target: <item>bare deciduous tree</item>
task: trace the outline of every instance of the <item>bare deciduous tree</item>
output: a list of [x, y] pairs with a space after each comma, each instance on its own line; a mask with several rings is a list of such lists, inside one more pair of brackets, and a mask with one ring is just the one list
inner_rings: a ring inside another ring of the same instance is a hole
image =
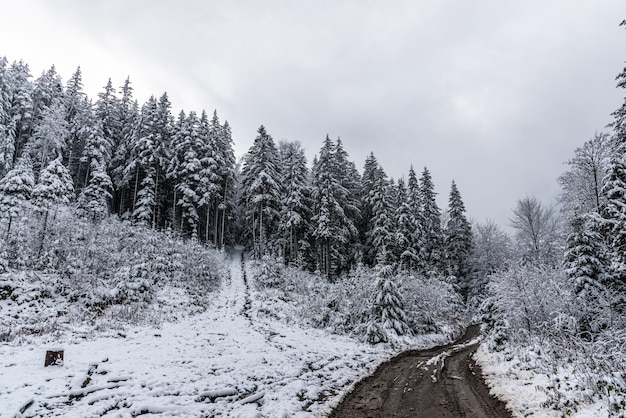
[[515, 238], [523, 260], [536, 264], [543, 264], [556, 265], [560, 260], [561, 246], [561, 242], [559, 219], [554, 206], [545, 206], [534, 197], [526, 197], [517, 201], [517, 207], [513, 210], [513, 216], [510, 220], [511, 224], [516, 230]]
[[594, 137], [575, 150], [573, 158], [567, 162], [569, 169], [557, 179], [562, 189], [559, 200], [567, 217], [571, 219], [577, 216], [592, 212], [599, 212], [605, 198], [602, 193], [604, 183], [613, 149], [613, 143], [607, 133], [596, 133]]

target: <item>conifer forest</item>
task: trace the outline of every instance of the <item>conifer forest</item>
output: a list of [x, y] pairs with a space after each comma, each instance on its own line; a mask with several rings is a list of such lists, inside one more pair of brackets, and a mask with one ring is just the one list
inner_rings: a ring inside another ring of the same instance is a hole
[[[545, 203], [532, 196], [521, 196], [510, 213], [510, 225], [471, 220], [456, 182], [442, 186], [449, 190], [447, 207], [439, 207], [433, 178], [427, 167], [406, 167], [405, 177], [389, 178], [373, 152], [362, 162], [354, 162], [340, 137], [322, 136], [313, 161], [308, 161], [301, 142], [273, 139], [270, 128], [260, 125], [253, 144], [243, 156], [235, 156], [231, 125], [216, 109], [173, 109], [167, 93], [156, 93], [143, 104], [135, 98], [130, 77], [118, 86], [109, 78], [95, 98], [85, 94], [80, 67], [66, 79], [52, 66], [40, 74], [32, 74], [27, 62], [0, 57], [0, 340], [2, 356], [21, 347], [52, 342], [64, 344], [129, 334], [128, 327], [159, 329], [177, 321], [192, 321], [198, 328], [214, 322], [220, 339], [230, 331], [224, 311], [270, 343], [291, 334], [283, 329], [307, 330], [280, 349], [306, 359], [307, 376], [299, 379], [329, 391], [309, 393], [305, 387], [291, 389], [291, 375], [284, 371], [285, 387], [268, 384], [261, 370], [254, 377], [234, 374], [240, 394], [265, 393], [264, 404], [240, 396], [239, 402], [200, 402], [199, 386], [183, 386], [198, 409], [171, 410], [182, 416], [236, 415], [236, 407], [257, 408], [258, 416], [272, 416], [273, 407], [295, 416], [317, 416], [329, 413], [326, 403], [348, 390], [348, 382], [333, 374], [328, 353], [305, 354], [297, 343], [324, 337], [331, 348], [347, 353], [343, 364], [353, 382], [372, 369], [358, 367], [423, 342], [442, 343], [457, 338], [470, 323], [485, 323], [486, 331], [476, 357], [496, 395], [507, 401], [507, 387], [526, 400], [513, 407], [514, 413], [556, 411], [562, 416], [626, 416], [626, 94], [610, 125], [576, 147], [557, 180], [561, 191], [557, 201]], [[80, 403], [89, 392], [74, 393], [65, 404], [50, 394], [22, 396], [9, 371], [0, 380], [0, 399], [14, 416], [58, 416], [76, 408], [77, 416], [119, 411], [135, 415], [161, 404], [136, 383], [136, 403], [116, 394]], [[617, 74], [617, 88], [626, 93], [626, 67]], [[202, 399], [236, 396], [222, 390]], [[232, 370], [220, 363], [211, 370]], [[237, 312], [220, 310], [239, 305]], [[231, 383], [217, 383], [219, 391]], [[268, 376], [282, 368], [279, 362]]]

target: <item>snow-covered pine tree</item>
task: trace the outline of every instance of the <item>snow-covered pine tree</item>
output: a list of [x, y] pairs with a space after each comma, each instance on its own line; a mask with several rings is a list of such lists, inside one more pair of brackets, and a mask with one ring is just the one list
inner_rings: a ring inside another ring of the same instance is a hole
[[457, 279], [457, 284], [462, 295], [466, 298], [468, 293], [468, 284], [466, 280], [470, 272], [470, 259], [472, 247], [472, 232], [471, 225], [467, 219], [465, 213], [465, 207], [455, 182], [452, 181], [449, 198], [448, 211], [448, 218], [444, 233], [444, 243], [445, 255], [446, 275], [453, 276]]
[[218, 140], [218, 150], [222, 166], [219, 167], [220, 185], [219, 203], [218, 208], [221, 214], [219, 222], [219, 239], [214, 243], [220, 247], [224, 246], [226, 234], [231, 233], [232, 227], [226, 227], [228, 219], [232, 219], [234, 215], [234, 208], [236, 188], [236, 161], [233, 144], [232, 133], [228, 121], [224, 121]]
[[404, 271], [412, 271], [418, 266], [419, 260], [419, 248], [414, 245], [416, 232], [418, 227], [410, 201], [408, 192], [404, 180], [400, 179], [397, 185], [397, 195], [396, 208], [394, 213], [396, 229], [395, 234], [395, 244], [394, 242], [395, 253], [394, 257], [398, 260], [400, 269]]
[[32, 191], [32, 202], [35, 207], [44, 210], [48, 210], [53, 206], [59, 204], [69, 204], [74, 198], [74, 188], [72, 179], [69, 171], [62, 161], [62, 157], [59, 156], [48, 164], [42, 171], [39, 177], [39, 181], [34, 187]]
[[74, 198], [74, 188], [72, 179], [68, 169], [63, 165], [61, 155], [53, 160], [44, 168], [40, 174], [38, 182], [33, 189], [32, 194], [32, 202], [37, 209], [43, 211], [44, 217], [40, 240], [38, 253], [41, 254], [45, 241], [48, 225], [49, 210], [57, 204], [69, 204]]
[[[182, 123], [179, 120], [178, 131], [174, 140], [176, 147], [174, 151], [175, 157], [173, 157], [170, 171], [175, 177], [175, 183], [177, 199], [176, 205], [181, 207], [181, 223], [186, 226], [193, 240], [198, 238], [199, 215], [200, 199], [200, 173], [202, 169], [202, 164], [200, 160], [200, 153], [203, 151], [197, 147], [201, 144], [200, 133], [199, 120], [195, 111], [191, 111]], [[182, 113], [180, 117], [185, 116]]]
[[67, 146], [66, 159], [68, 167], [72, 175], [75, 187], [79, 190], [84, 186], [85, 173], [89, 167], [81, 161], [85, 143], [80, 131], [85, 123], [85, 121], [91, 111], [91, 103], [83, 90], [82, 74], [80, 65], [66, 83], [64, 99], [65, 118], [69, 132], [66, 142]]
[[387, 253], [386, 249], [394, 247], [394, 237], [395, 229], [393, 223], [392, 208], [389, 182], [383, 169], [379, 166], [378, 174], [374, 178], [374, 182], [369, 191], [368, 200], [371, 207], [371, 212], [370, 229], [367, 234], [375, 258], [379, 257], [382, 251], [386, 252], [386, 257], [391, 265], [395, 261], [391, 259], [392, 253]]
[[34, 129], [33, 135], [26, 147], [26, 151], [32, 160], [34, 171], [38, 177], [48, 163], [64, 153], [67, 148], [67, 140], [69, 136], [68, 124], [65, 119], [66, 110], [62, 101], [55, 99], [51, 105], [43, 111], [42, 118]]
[[422, 225], [421, 229], [423, 233], [424, 273], [428, 275], [437, 274], [442, 272], [444, 252], [443, 249], [443, 233], [441, 225], [441, 211], [436, 202], [436, 195], [429, 170], [425, 166], [420, 181], [420, 199], [422, 220]]
[[424, 226], [425, 224], [422, 211], [421, 196], [419, 181], [412, 164], [408, 172], [407, 191], [408, 203], [411, 209], [411, 213], [413, 218], [412, 222], [416, 225], [410, 237], [410, 250], [415, 258], [413, 269], [423, 273], [426, 271], [424, 232]]
[[360, 221], [357, 225], [359, 230], [360, 240], [363, 245], [363, 260], [366, 264], [371, 266], [375, 263], [376, 255], [373, 249], [371, 236], [373, 211], [372, 208], [373, 204], [371, 200], [371, 194], [377, 179], [381, 174], [381, 168], [372, 152], [370, 152], [365, 161], [363, 168], [363, 172], [360, 183], [361, 187], [360, 193], [361, 201], [360, 203], [361, 215]]
[[27, 64], [20, 60], [11, 64], [7, 72], [7, 77], [9, 90], [10, 104], [9, 116], [11, 123], [10, 128], [13, 132], [10, 134], [15, 142], [13, 160], [13, 165], [21, 157], [23, 149], [33, 133], [34, 122], [33, 117], [33, 106], [32, 99], [33, 87], [30, 81], [31, 75], [30, 70]]
[[62, 80], [60, 76], [57, 72], [54, 65], [48, 70], [43, 72], [41, 76], [34, 81], [33, 85], [32, 100], [34, 124], [37, 124], [42, 118], [48, 108], [56, 101], [64, 101], [64, 92]]
[[284, 140], [279, 142], [281, 201], [281, 207], [279, 219], [279, 229], [281, 237], [282, 256], [285, 262], [290, 264], [301, 263], [304, 254], [310, 247], [308, 235], [312, 213], [311, 209], [313, 204], [311, 197], [312, 192], [309, 180], [309, 171], [304, 150], [299, 142], [289, 142]]
[[7, 225], [5, 239], [9, 239], [13, 219], [20, 215], [28, 205], [35, 184], [31, 160], [27, 155], [19, 159], [15, 166], [0, 180], [0, 216], [7, 217]]
[[608, 324], [607, 318], [602, 311], [606, 311], [608, 296], [606, 287], [609, 258], [608, 250], [599, 231], [601, 223], [596, 212], [575, 217], [571, 222], [572, 230], [567, 239], [567, 245], [563, 263], [567, 276], [574, 282], [574, 291], [579, 301], [578, 307], [579, 311], [579, 329], [584, 338], [590, 338]]
[[316, 241], [317, 253], [317, 264], [319, 269], [326, 278], [333, 280], [346, 264], [346, 246], [351, 242], [351, 237], [356, 236], [356, 229], [352, 221], [347, 215], [347, 208], [349, 204], [349, 192], [342, 183], [340, 175], [340, 168], [335, 146], [327, 135], [318, 157], [313, 165], [313, 200], [314, 204], [312, 222], [314, 228], [312, 234]]
[[125, 178], [132, 178], [134, 194], [134, 204], [132, 214], [134, 220], [151, 226], [155, 229], [161, 208], [162, 198], [160, 192], [165, 172], [163, 168], [166, 164], [165, 151], [170, 141], [171, 125], [171, 118], [169, 114], [169, 102], [166, 93], [158, 100], [152, 95], [142, 108], [141, 116], [131, 143], [130, 158], [125, 169]]
[[104, 166], [109, 167], [114, 151], [114, 147], [118, 145], [121, 130], [120, 111], [119, 113], [120, 104], [116, 95], [116, 91], [109, 77], [107, 84], [102, 92], [98, 93], [98, 98], [95, 104], [95, 115], [100, 122], [102, 128], [102, 132], [104, 140], [105, 151], [104, 155], [108, 156]]
[[335, 142], [334, 153], [334, 159], [336, 163], [334, 165], [336, 171], [335, 176], [346, 191], [346, 195], [340, 199], [341, 207], [345, 215], [345, 226], [347, 234], [347, 241], [343, 246], [339, 254], [339, 268], [342, 270], [350, 267], [359, 256], [359, 232], [357, 226], [361, 219], [361, 191], [360, 176], [358, 171], [354, 162], [349, 160], [349, 156], [343, 147], [342, 141], [339, 137]]
[[386, 260], [387, 255], [384, 247], [377, 256], [376, 275], [376, 291], [372, 303], [372, 317], [367, 330], [368, 341], [374, 344], [380, 342], [385, 342], [389, 341], [389, 334], [397, 336], [410, 335], [411, 331], [408, 325], [402, 297], [394, 280], [393, 268]]
[[5, 57], [0, 57], [0, 179], [13, 167], [13, 160], [15, 152], [15, 130], [10, 116], [11, 108], [11, 94], [9, 82], [8, 63]]
[[88, 183], [79, 196], [77, 202], [77, 207], [80, 215], [93, 221], [98, 221], [104, 219], [109, 213], [109, 203], [112, 197], [111, 193], [112, 187], [112, 182], [103, 165], [97, 159], [93, 159], [90, 166]]
[[245, 156], [242, 171], [242, 203], [244, 210], [245, 233], [253, 247], [255, 257], [259, 258], [267, 253], [278, 225], [278, 213], [280, 206], [280, 190], [278, 164], [278, 151], [272, 138], [262, 124], [258, 130], [258, 134], [251, 148]]
[[[201, 116], [199, 125], [198, 150], [201, 168], [199, 173], [200, 177], [198, 193], [200, 198], [199, 204], [204, 210], [205, 231], [204, 238], [206, 242], [213, 241], [214, 245], [217, 245], [218, 221], [218, 214], [220, 183], [220, 168], [223, 164], [219, 150], [219, 144], [222, 127], [221, 126], [216, 112], [214, 112], [213, 117], [209, 123], [207, 112], [203, 110]], [[213, 230], [213, 235], [211, 238], [208, 231]]]
[[134, 202], [130, 186], [133, 173], [125, 170], [130, 164], [131, 143], [135, 135], [135, 131], [139, 124], [139, 107], [137, 101], [132, 99], [132, 87], [128, 77], [121, 88], [122, 96], [117, 107], [115, 112], [119, 121], [120, 126], [118, 135], [115, 139], [113, 147], [112, 158], [109, 169], [114, 186], [113, 199], [114, 210], [120, 215], [129, 210]]
[[603, 193], [606, 198], [606, 202], [602, 210], [603, 225], [603, 229], [611, 255], [611, 261], [610, 272], [612, 285], [616, 291], [619, 289], [622, 294], [626, 295], [626, 182], [626, 142], [620, 145], [610, 164], [609, 173], [605, 181]]
[[84, 113], [81, 117], [82, 124], [78, 132], [78, 137], [84, 145], [81, 157], [81, 163], [88, 168], [85, 171], [85, 177], [81, 182], [82, 185], [88, 185], [91, 168], [96, 166], [103, 167], [107, 167], [111, 157], [111, 145], [104, 133], [101, 119], [97, 118], [90, 106], [84, 109]]

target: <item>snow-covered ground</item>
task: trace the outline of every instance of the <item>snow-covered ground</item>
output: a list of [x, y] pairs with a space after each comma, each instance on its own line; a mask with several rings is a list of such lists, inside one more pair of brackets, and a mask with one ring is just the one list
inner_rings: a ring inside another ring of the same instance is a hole
[[[538, 372], [527, 364], [509, 355], [489, 351], [486, 343], [482, 343], [473, 357], [481, 367], [486, 382], [490, 387], [491, 394], [506, 402], [508, 407], [516, 418], [530, 417], [535, 418], [559, 418], [565, 416], [562, 411], [550, 409], [545, 405], [548, 400], [548, 396], [545, 389], [554, 383], [550, 381], [547, 375]], [[593, 403], [576, 404], [576, 411], [569, 412], [567, 417], [578, 418], [596, 418], [614, 416], [609, 414], [606, 402], [597, 401]], [[559, 376], [560, 382], [566, 382], [570, 379], [565, 372]]]
[[[305, 417], [325, 415], [354, 381], [370, 372], [391, 354], [383, 347], [374, 347], [346, 337], [334, 336], [321, 330], [303, 329], [254, 315], [250, 308], [251, 293], [242, 271], [240, 250], [232, 256], [230, 278], [214, 296], [214, 301], [206, 312], [156, 328], [144, 327], [129, 328], [116, 335], [102, 336], [82, 341], [78, 339], [71, 343], [55, 342], [53, 347], [46, 343], [13, 344], [7, 343], [0, 344], [0, 417], [24, 416], [73, 417], [107, 416], [111, 417], [160, 416]], [[64, 348], [65, 361], [62, 366], [43, 367], [47, 348]]]

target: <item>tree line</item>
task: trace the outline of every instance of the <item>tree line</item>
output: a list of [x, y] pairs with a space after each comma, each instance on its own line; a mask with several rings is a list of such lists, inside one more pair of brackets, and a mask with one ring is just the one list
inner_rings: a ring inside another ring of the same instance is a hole
[[158, 229], [168, 229], [219, 247], [237, 242], [245, 243], [257, 258], [267, 254], [282, 258], [285, 263], [318, 271], [331, 280], [360, 262], [370, 266], [381, 260], [407, 271], [416, 270], [426, 275], [441, 274], [463, 277], [469, 272], [468, 256], [471, 250], [471, 229], [457, 185], [451, 184], [449, 208], [445, 217], [438, 205], [430, 172], [425, 167], [419, 178], [412, 167], [406, 179], [390, 179], [372, 153], [366, 160], [361, 174], [338, 138], [335, 142], [327, 136], [310, 167], [300, 143], [287, 141], [275, 142], [263, 125], [242, 161], [236, 162], [229, 122], [221, 122], [216, 111], [210, 116], [206, 112], [182, 111], [174, 118], [167, 94], [150, 97], [141, 107], [135, 98], [129, 78], [117, 90], [110, 79], [94, 101], [84, 93], [80, 66], [64, 85], [54, 66], [33, 80], [27, 63], [0, 58], [0, 197], [7, 238], [10, 234], [11, 223], [24, 209], [35, 207], [47, 216], [48, 210], [59, 204], [72, 204], [81, 216], [97, 221], [111, 214]]

